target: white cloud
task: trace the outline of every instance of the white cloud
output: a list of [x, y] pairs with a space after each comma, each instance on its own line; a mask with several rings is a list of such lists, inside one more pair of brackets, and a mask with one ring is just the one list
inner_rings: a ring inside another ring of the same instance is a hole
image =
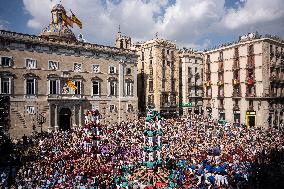
[[[186, 46], [198, 48], [206, 48], [211, 45], [215, 34], [222, 35], [233, 36], [236, 40], [238, 35], [257, 30], [263, 33], [280, 34], [283, 38], [284, 28], [284, 4], [279, 0], [239, 0], [237, 8], [225, 9], [225, 0], [176, 0], [175, 4], [170, 4], [169, 0], [73, 0], [63, 1], [66, 10], [72, 9], [75, 14], [82, 20], [84, 37], [91, 42], [110, 45], [114, 45], [115, 36], [118, 29], [118, 25], [121, 25], [122, 34], [130, 35], [134, 41], [148, 40], [154, 37], [157, 31], [159, 37], [163, 37], [177, 42], [181, 46]], [[59, 2], [59, 0], [24, 0], [25, 10], [33, 17], [28, 21], [27, 26], [34, 29], [39, 32], [41, 29], [49, 24], [51, 18], [50, 11], [53, 5]], [[73, 31], [78, 34], [80, 30], [75, 26]]]
[[227, 28], [231, 29], [235, 29], [243, 27], [249, 25], [264, 23], [275, 20], [279, 18], [284, 18], [284, 5], [282, 0], [247, 0], [242, 8], [238, 9], [230, 9], [226, 15], [223, 19], [223, 23]]
[[8, 30], [8, 28], [9, 22], [5, 20], [1, 20], [0, 18], [0, 30]]

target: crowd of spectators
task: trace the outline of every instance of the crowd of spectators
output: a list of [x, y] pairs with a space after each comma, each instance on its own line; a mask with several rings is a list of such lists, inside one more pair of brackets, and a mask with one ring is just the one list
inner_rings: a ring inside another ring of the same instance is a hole
[[[105, 125], [101, 125], [95, 121], [77, 130], [61, 131], [37, 135], [30, 138], [25, 137], [21, 140], [13, 140], [15, 151], [22, 151], [17, 157], [21, 163], [0, 169], [0, 188], [42, 188], [122, 188], [126, 189], [135, 188], [249, 188], [256, 183], [251, 183], [258, 175], [259, 171], [255, 171], [255, 166], [261, 164], [268, 164], [276, 155], [268, 156], [272, 153], [282, 152], [284, 145], [283, 133], [278, 130], [255, 128], [250, 128], [228, 124], [221, 124], [216, 121], [202, 115], [193, 114], [185, 118], [163, 119], [161, 123], [163, 132], [161, 153], [162, 163], [152, 166], [150, 171], [143, 161], [142, 163], [144, 134], [146, 128], [145, 119], [134, 120], [127, 122]], [[156, 172], [159, 177], [154, 180], [144, 176], [148, 169], [149, 173]]]

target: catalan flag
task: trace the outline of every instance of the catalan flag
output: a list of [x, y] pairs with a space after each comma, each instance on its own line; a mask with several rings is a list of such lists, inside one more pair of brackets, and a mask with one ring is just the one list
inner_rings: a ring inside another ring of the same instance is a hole
[[67, 82], [68, 87], [75, 91], [76, 89], [77, 91], [77, 88], [73, 81], [69, 80]]
[[78, 25], [81, 30], [82, 28], [82, 23], [74, 14], [71, 10], [70, 10], [72, 14], [72, 18], [71, 16], [72, 21]]
[[73, 28], [73, 20], [69, 17], [67, 16], [65, 12], [62, 12], [62, 19], [65, 23]]

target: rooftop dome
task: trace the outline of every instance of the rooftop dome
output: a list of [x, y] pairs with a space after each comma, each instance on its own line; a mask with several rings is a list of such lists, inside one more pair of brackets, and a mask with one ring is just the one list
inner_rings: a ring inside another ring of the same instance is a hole
[[51, 12], [53, 11], [62, 10], [60, 11], [65, 11], [64, 7], [60, 4], [55, 4], [57, 5], [54, 5], [51, 11]]
[[74, 34], [70, 28], [68, 28], [67, 24], [63, 21], [62, 17], [62, 13], [65, 13], [65, 11], [64, 7], [60, 4], [56, 4], [52, 9], [51, 13], [52, 15], [52, 20], [50, 24], [42, 30], [42, 31], [39, 35], [39, 36], [47, 39], [51, 39], [63, 41], [76, 41], [76, 38]]

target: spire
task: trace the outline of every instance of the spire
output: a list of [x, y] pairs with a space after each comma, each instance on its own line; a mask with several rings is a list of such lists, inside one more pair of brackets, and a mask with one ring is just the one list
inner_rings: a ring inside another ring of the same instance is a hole
[[121, 33], [120, 26], [120, 25], [119, 23], [118, 29], [118, 33]]

